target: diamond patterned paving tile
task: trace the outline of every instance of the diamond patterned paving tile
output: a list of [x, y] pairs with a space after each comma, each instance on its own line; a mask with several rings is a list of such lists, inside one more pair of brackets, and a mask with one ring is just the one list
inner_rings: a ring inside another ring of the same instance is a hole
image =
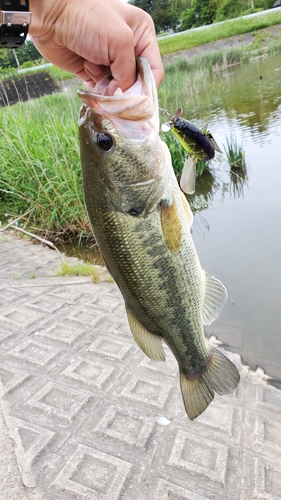
[[37, 463], [47, 447], [55, 437], [55, 433], [49, 430], [14, 417], [10, 425], [10, 430], [11, 436], [16, 443], [17, 451], [17, 458], [21, 471], [24, 484], [31, 488], [35, 488], [39, 479], [40, 469]]
[[81, 382], [81, 383], [85, 388], [90, 387], [99, 389], [105, 392], [107, 386], [111, 384], [111, 380], [113, 379], [115, 371], [113, 367], [108, 364], [101, 363], [97, 361], [92, 361], [79, 356], [76, 360], [72, 362], [66, 369], [61, 372], [61, 375], [65, 377], [70, 381], [74, 382], [75, 381]]
[[7, 394], [13, 392], [17, 388], [21, 386], [25, 381], [29, 379], [30, 374], [22, 370], [17, 369], [13, 368], [8, 365], [0, 364], [0, 373], [2, 384], [2, 390], [3, 394]]
[[241, 496], [241, 500], [257, 499], [258, 500], [281, 500], [281, 467], [280, 460], [277, 464], [274, 460], [269, 460], [259, 455], [256, 455], [249, 452], [244, 454], [243, 459], [243, 470], [244, 476], [242, 481]]
[[188, 473], [195, 474], [212, 478], [213, 481], [223, 486], [225, 485], [225, 480], [227, 468], [228, 452], [228, 447], [224, 445], [205, 439], [192, 439], [189, 433], [179, 430], [176, 435], [169, 460], [169, 464], [178, 468], [182, 469]]
[[156, 491], [156, 498], [164, 500], [203, 500], [207, 497], [198, 494], [193, 491], [189, 491], [174, 484], [164, 480], [159, 479], [158, 487]]
[[120, 494], [132, 467], [130, 463], [115, 457], [86, 446], [79, 445], [62, 470], [51, 485], [53, 487], [58, 488], [58, 491], [65, 490], [70, 492], [69, 498], [93, 500], [101, 499], [102, 500], [116, 500], [120, 498]]
[[[52, 251], [9, 236], [8, 246], [3, 254], [4, 243], [0, 243], [3, 272], [0, 276], [0, 365], [2, 405], [10, 434], [15, 443], [17, 458], [28, 500], [252, 500], [281, 500], [281, 391], [254, 377], [250, 380], [248, 369], [242, 366], [238, 355], [228, 354], [241, 370], [241, 383], [235, 394], [222, 397], [217, 396], [207, 410], [193, 423], [186, 418], [181, 397], [177, 364], [168, 349], [166, 363], [158, 363], [148, 359], [136, 345], [129, 330], [123, 302], [117, 287], [109, 283], [93, 284], [86, 278], [51, 278], [54, 269], [60, 267], [60, 257]], [[13, 280], [13, 274], [20, 261], [28, 264], [21, 266], [21, 280]], [[23, 278], [31, 269], [39, 269], [37, 277], [33, 280]]]
[[66, 386], [60, 385], [53, 382], [49, 382], [24, 404], [28, 407], [39, 410], [41, 414], [46, 414], [50, 419], [54, 418], [54, 422], [62, 420], [67, 423], [71, 424], [80, 411], [89, 400], [91, 396], [89, 393], [73, 390]]
[[156, 421], [148, 420], [142, 417], [134, 412], [127, 409], [119, 409], [115, 406], [111, 405], [99, 422], [95, 429], [96, 432], [100, 432], [112, 437], [117, 442], [123, 442], [132, 446], [143, 448], [145, 448], [150, 437], [153, 432], [156, 425]]

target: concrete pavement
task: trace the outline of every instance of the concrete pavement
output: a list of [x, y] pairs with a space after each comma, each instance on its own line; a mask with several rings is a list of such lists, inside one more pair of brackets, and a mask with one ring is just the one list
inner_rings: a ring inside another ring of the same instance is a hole
[[115, 284], [106, 282], [94, 284], [86, 277], [54, 277], [55, 272], [60, 266], [60, 256], [55, 251], [0, 231], [0, 385], [3, 419], [0, 412], [0, 500], [211, 500], [240, 499], [281, 500], [281, 391], [267, 384], [262, 372], [254, 373], [242, 364], [238, 355], [227, 352], [228, 357], [240, 368], [241, 382], [235, 394], [217, 398], [202, 415], [192, 423], [185, 415], [179, 385], [177, 365], [171, 354], [167, 351], [167, 363], [159, 363], [149, 360], [133, 341], [127, 322], [122, 298]]

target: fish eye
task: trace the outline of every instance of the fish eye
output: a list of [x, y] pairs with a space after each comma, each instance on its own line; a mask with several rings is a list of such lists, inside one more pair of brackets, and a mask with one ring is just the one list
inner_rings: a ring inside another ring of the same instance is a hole
[[95, 133], [94, 141], [98, 148], [99, 149], [104, 152], [109, 152], [112, 148], [114, 144], [114, 140], [113, 139], [109, 134], [103, 133], [97, 133], [96, 135]]

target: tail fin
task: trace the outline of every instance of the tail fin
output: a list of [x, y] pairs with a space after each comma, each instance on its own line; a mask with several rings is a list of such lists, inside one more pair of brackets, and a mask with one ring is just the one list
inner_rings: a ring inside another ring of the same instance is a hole
[[215, 348], [211, 347], [211, 353], [209, 362], [206, 368], [197, 376], [189, 375], [180, 370], [180, 380], [181, 390], [187, 415], [192, 420], [199, 416], [207, 407], [214, 398], [214, 392], [216, 392], [220, 395], [229, 394], [237, 387], [240, 379], [239, 373], [235, 365], [225, 356]]

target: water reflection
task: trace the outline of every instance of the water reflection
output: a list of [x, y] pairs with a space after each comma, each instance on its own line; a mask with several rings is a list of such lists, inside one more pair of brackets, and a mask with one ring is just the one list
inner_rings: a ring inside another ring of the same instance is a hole
[[[195, 193], [192, 195], [186, 195], [194, 213], [196, 214], [207, 209], [213, 202], [218, 196], [222, 205], [226, 197], [231, 198], [236, 198], [243, 197], [244, 193], [244, 188], [247, 187], [248, 177], [246, 163], [241, 168], [231, 167], [225, 160], [208, 162], [208, 166], [198, 178], [197, 176]], [[203, 226], [208, 228], [209, 227], [206, 219], [202, 217]]]
[[[281, 247], [280, 215], [281, 207], [281, 177], [280, 154], [281, 115], [280, 80], [281, 76], [281, 54], [232, 68], [228, 72], [211, 76], [204, 75], [197, 81], [174, 75], [177, 84], [173, 86], [170, 74], [165, 78], [162, 93], [165, 97], [165, 108], [175, 109], [175, 102], [184, 108], [184, 117], [200, 126], [205, 122], [221, 147], [226, 143], [225, 137], [233, 135], [245, 150], [247, 171], [236, 171], [225, 166], [212, 164], [210, 171], [198, 179], [195, 198], [199, 197], [193, 230], [193, 237], [203, 268], [223, 281], [228, 289], [230, 298], [217, 321], [207, 329], [207, 333], [214, 333], [222, 341], [241, 354], [244, 361], [252, 366], [261, 365], [268, 374], [281, 379], [281, 344], [280, 339], [281, 269], [280, 263]], [[175, 95], [176, 89], [180, 89], [180, 94]]]
[[[174, 109], [178, 105], [184, 108], [185, 116], [188, 120], [203, 122], [207, 120], [210, 129], [217, 122], [223, 121], [230, 122], [237, 121], [238, 125], [257, 139], [259, 143], [263, 142], [264, 137], [269, 134], [263, 134], [273, 128], [277, 118], [280, 114], [281, 99], [280, 95], [281, 61], [281, 54], [257, 60], [253, 62], [236, 66], [230, 71], [215, 73], [211, 77], [207, 74], [203, 73], [201, 78], [196, 80], [188, 79], [185, 74], [176, 76], [177, 85], [173, 85], [174, 76], [167, 73], [161, 91], [165, 97], [165, 108]], [[276, 130], [277, 135], [281, 134], [280, 130]]]

